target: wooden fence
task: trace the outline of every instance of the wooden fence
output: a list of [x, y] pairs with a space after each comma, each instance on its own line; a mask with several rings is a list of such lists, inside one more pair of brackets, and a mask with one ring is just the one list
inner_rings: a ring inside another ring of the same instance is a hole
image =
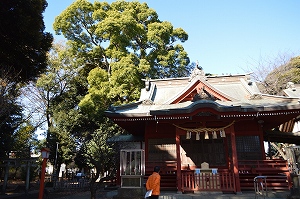
[[89, 187], [89, 180], [87, 179], [80, 179], [78, 180], [64, 180], [56, 181], [54, 185], [54, 188], [58, 190], [75, 189], [88, 189]]
[[235, 183], [233, 174], [225, 171], [216, 173], [195, 173], [195, 171], [187, 171], [183, 170], [182, 173], [182, 190], [183, 192], [196, 191], [214, 191], [231, 192], [235, 192]]

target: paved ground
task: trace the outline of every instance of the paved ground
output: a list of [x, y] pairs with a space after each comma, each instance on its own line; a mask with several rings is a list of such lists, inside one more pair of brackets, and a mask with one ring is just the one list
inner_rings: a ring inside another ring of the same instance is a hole
[[[31, 183], [30, 186], [29, 191], [26, 195], [25, 192], [25, 186], [23, 182], [13, 182], [15, 183], [10, 183], [7, 187], [5, 195], [1, 193], [2, 189], [1, 185], [0, 188], [0, 199], [37, 199], [39, 195], [39, 185], [36, 183]], [[54, 191], [52, 187], [46, 187], [45, 190], [46, 188], [44, 199], [76, 199], [90, 199], [90, 194], [89, 189], [72, 189], [61, 191], [55, 190]], [[108, 195], [108, 197], [113, 198], [106, 193], [112, 190], [104, 190], [104, 187], [98, 189], [97, 194], [97, 199], [106, 199]], [[117, 188], [112, 187], [115, 189]]]
[[[227, 194], [212, 192], [202, 192], [191, 194], [184, 194], [173, 192], [162, 192], [160, 198], [161, 199], [204, 199], [202, 198], [211, 199], [255, 199], [255, 194], [251, 191], [247, 192], [236, 194]], [[45, 199], [90, 199], [90, 191], [83, 191], [79, 192], [73, 191], [71, 192], [50, 192]], [[38, 199], [38, 191], [32, 191], [27, 195], [23, 194], [13, 195], [0, 195], [1, 199]], [[268, 197], [265, 197], [267, 199], [288, 199], [291, 191], [278, 191], [276, 192], [272, 191], [268, 191]], [[117, 191], [99, 190], [97, 193], [97, 199], [110, 199], [117, 194]], [[260, 195], [257, 195], [257, 199], [265, 198]], [[300, 199], [300, 196], [296, 196], [292, 199]], [[143, 197], [140, 198], [143, 199]]]
[[[250, 191], [251, 192], [246, 192], [235, 194], [231, 194], [225, 193], [227, 194], [212, 192], [207, 192], [191, 194], [173, 194], [171, 198], [170, 195], [166, 195], [165, 197], [164, 192], [160, 198], [161, 199], [204, 199], [202, 198], [211, 199], [253, 199], [256, 197], [254, 192]], [[265, 197], [261, 195], [257, 195], [257, 199], [263, 199], [261, 198], [272, 199], [287, 199], [289, 194], [289, 192], [268, 192], [268, 198], [267, 196]]]
[[[265, 198], [258, 194], [256, 198], [254, 191], [243, 192], [238, 194], [224, 194], [220, 192], [200, 192], [192, 194], [188, 194], [176, 193], [176, 191], [171, 192], [171, 191], [168, 192], [162, 191], [159, 199], [212, 199], [253, 199], [255, 198], [260, 199]], [[28, 194], [25, 194], [25, 187], [24, 185], [16, 187], [10, 185], [8, 189], [6, 194], [0, 194], [0, 199], [38, 199], [39, 187], [35, 184], [30, 185], [30, 190]], [[67, 191], [56, 191], [51, 188], [47, 187], [48, 193], [44, 199], [90, 199], [90, 192], [79, 189], [74, 189]], [[300, 191], [296, 189], [298, 196], [289, 197], [292, 193], [289, 191], [276, 191], [268, 190], [268, 197], [264, 197], [267, 199], [300, 199]], [[106, 188], [102, 187], [97, 191], [96, 198], [99, 199], [111, 199], [118, 194], [116, 187], [110, 187]], [[132, 196], [132, 198], [139, 198], [144, 199], [144, 196], [136, 197]], [[119, 199], [127, 199], [120, 196]], [[117, 197], [113, 199], [118, 199]]]
[[[50, 192], [46, 195], [45, 195], [44, 199], [90, 199], [90, 192], [88, 191], [67, 191], [63, 192]], [[10, 193], [4, 195], [0, 195], [0, 199], [37, 199], [39, 194], [38, 191], [32, 191], [27, 194], [23, 193], [12, 194]], [[97, 199], [103, 199], [107, 198], [110, 196], [107, 193], [107, 191], [98, 191], [97, 194]], [[112, 197], [112, 196], [110, 197], [111, 199]]]

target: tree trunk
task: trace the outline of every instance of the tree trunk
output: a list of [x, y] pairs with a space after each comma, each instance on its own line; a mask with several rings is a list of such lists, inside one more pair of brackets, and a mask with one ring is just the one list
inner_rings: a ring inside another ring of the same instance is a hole
[[95, 176], [92, 176], [90, 183], [90, 189], [91, 195], [91, 199], [96, 199], [97, 185], [96, 181], [99, 177], [100, 173], [99, 175], [98, 169]]
[[95, 180], [92, 180], [90, 186], [91, 198], [92, 199], [96, 199], [96, 194], [97, 188], [95, 188], [95, 182], [92, 182], [93, 181]]

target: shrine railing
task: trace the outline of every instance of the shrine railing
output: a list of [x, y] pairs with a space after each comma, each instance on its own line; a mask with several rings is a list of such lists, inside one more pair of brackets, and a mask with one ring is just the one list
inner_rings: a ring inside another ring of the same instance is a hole
[[194, 191], [214, 191], [231, 192], [235, 192], [235, 184], [234, 177], [233, 173], [229, 172], [226, 170], [222, 171], [222, 170], [217, 173], [195, 173], [195, 171], [191, 170], [183, 170], [182, 173], [182, 190], [183, 192]]
[[269, 189], [290, 189], [292, 186], [292, 182], [290, 172], [288, 165], [288, 161], [279, 159], [274, 159], [272, 160], [241, 160], [238, 162], [239, 176], [241, 188], [243, 190], [248, 190], [252, 188], [252, 183], [253, 185], [252, 179], [256, 176], [267, 176], [267, 185]]
[[289, 175], [289, 169], [288, 164], [286, 160], [275, 159], [273, 160], [242, 160], [238, 162], [239, 168], [239, 172], [242, 173], [250, 172], [252, 173], [256, 173], [260, 175], [264, 175], [270, 173], [275, 173], [273, 172], [279, 173], [283, 173]]

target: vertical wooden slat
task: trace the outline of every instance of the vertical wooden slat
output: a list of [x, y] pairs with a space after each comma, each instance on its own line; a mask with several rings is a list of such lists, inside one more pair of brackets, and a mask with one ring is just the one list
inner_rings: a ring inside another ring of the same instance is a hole
[[228, 128], [230, 129], [225, 129], [226, 133], [229, 130], [231, 138], [232, 154], [233, 170], [235, 179], [236, 187], [236, 192], [241, 192], [241, 188], [239, 178], [238, 161], [237, 153], [236, 148], [236, 140], [235, 136], [234, 125], [232, 125]]
[[182, 191], [182, 181], [181, 176], [182, 178], [181, 171], [181, 165], [180, 148], [180, 137], [179, 133], [180, 129], [178, 128], [176, 128], [176, 148], [177, 164], [177, 169], [176, 173], [177, 177], [177, 183], [178, 191]]
[[232, 173], [226, 172], [221, 172], [216, 174], [208, 173], [202, 173], [198, 174], [193, 172], [194, 171], [182, 171], [182, 190], [185, 191], [235, 191], [234, 178], [233, 180], [234, 176]]

